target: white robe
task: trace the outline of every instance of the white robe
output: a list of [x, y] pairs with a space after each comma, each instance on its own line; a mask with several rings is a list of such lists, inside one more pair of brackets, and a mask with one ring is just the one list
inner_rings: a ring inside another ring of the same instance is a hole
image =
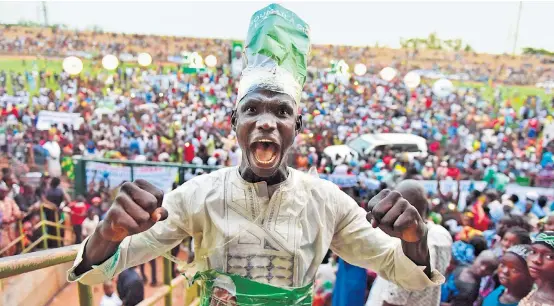
[[163, 205], [169, 212], [169, 219], [157, 223], [148, 231], [125, 238], [113, 256], [91, 270], [78, 276], [73, 273], [74, 269], [82, 260], [82, 253], [87, 240], [83, 242], [73, 266], [68, 272], [68, 280], [91, 284], [101, 283], [127, 268], [144, 263], [171, 249], [189, 235], [194, 238], [197, 259], [201, 269], [215, 269], [222, 272], [237, 274], [260, 282], [282, 287], [300, 287], [312, 282], [319, 266], [329, 248], [347, 262], [370, 269], [409, 290], [421, 290], [427, 287], [440, 285], [445, 279], [435, 269], [430, 280], [423, 271], [424, 267], [416, 265], [404, 255], [399, 239], [392, 239], [381, 230], [372, 228], [366, 218], [366, 212], [336, 186], [332, 183], [290, 168], [288, 179], [278, 185], [271, 197], [266, 182], [250, 183], [243, 180], [238, 171], [238, 167], [229, 167], [190, 180], [164, 197]]

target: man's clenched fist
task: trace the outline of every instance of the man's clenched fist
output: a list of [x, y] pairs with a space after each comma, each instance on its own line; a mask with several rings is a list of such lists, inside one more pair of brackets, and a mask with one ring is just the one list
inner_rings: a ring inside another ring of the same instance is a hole
[[106, 217], [100, 224], [98, 229], [99, 233], [103, 239], [114, 242], [121, 242], [125, 237], [145, 231], [152, 227], [158, 221], [164, 220], [168, 217], [168, 213], [166, 209], [161, 207], [164, 194], [161, 190], [144, 180], [139, 179], [134, 182], [127, 182], [122, 185], [116, 197], [114, 202], [108, 212]]
[[366, 217], [371, 223], [374, 228], [378, 227], [390, 236], [399, 238], [406, 242], [417, 242], [425, 235], [426, 229], [426, 225], [416, 208], [412, 205], [397, 191], [392, 191], [385, 189], [369, 201], [368, 206], [369, 212]]

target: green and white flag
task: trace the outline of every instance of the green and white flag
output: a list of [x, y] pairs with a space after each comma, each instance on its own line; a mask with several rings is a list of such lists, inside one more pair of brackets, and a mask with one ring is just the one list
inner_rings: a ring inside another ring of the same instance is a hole
[[311, 48], [309, 36], [310, 31], [308, 25], [294, 13], [277, 4], [272, 4], [252, 15], [250, 23], [247, 38], [245, 42], [244, 59], [244, 69], [242, 73], [238, 92], [237, 103], [241, 101], [245, 95], [254, 90], [260, 88], [288, 94], [299, 104], [302, 90], [306, 80], [308, 59]]

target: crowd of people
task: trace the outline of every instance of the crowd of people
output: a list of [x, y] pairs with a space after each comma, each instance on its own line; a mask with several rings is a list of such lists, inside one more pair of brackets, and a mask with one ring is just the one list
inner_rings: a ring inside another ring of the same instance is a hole
[[[355, 296], [370, 306], [378, 300], [386, 305], [404, 305], [409, 301], [421, 301], [422, 306], [431, 295], [450, 305], [517, 305], [553, 305], [554, 209], [551, 198], [530, 191], [524, 198], [506, 192], [506, 186], [511, 183], [551, 188], [554, 181], [554, 147], [549, 140], [548, 127], [552, 124], [551, 103], [536, 96], [521, 97], [516, 101], [496, 90], [493, 100], [485, 100], [482, 91], [472, 88], [457, 88], [444, 97], [436, 96], [428, 79], [410, 91], [399, 78], [387, 82], [370, 69], [366, 75], [340, 80], [327, 70], [315, 67], [310, 70], [302, 98], [303, 127], [288, 158], [289, 166], [322, 174], [356, 176], [358, 185], [343, 189], [362, 205], [383, 188], [398, 188], [406, 180], [486, 181], [485, 188], [471, 188], [464, 209], [458, 207], [461, 191], [431, 194], [417, 189], [415, 197], [424, 198], [429, 207], [421, 210], [433, 225], [436, 267], [448, 277], [440, 292], [416, 297], [367, 271], [354, 267], [330, 254], [318, 273], [315, 302], [324, 305], [357, 305], [351, 299]], [[73, 157], [77, 155], [93, 158], [183, 163], [198, 166], [237, 166], [242, 158], [230, 120], [237, 91], [237, 80], [230, 65], [221, 62], [217, 68], [194, 74], [185, 73], [181, 66], [165, 64], [155, 68], [119, 67], [112, 74], [98, 67], [96, 72], [72, 76], [63, 71], [33, 70], [20, 73], [0, 69], [0, 153], [5, 161], [0, 184], [0, 213], [2, 217], [2, 249], [18, 235], [17, 223], [21, 219], [28, 245], [39, 238], [41, 233], [34, 227], [40, 220], [39, 203], [47, 203], [70, 218], [77, 244], [90, 235], [111, 204], [110, 186], [103, 180], [88, 186], [86, 194], [71, 198], [65, 188], [74, 180]], [[30, 29], [21, 39], [0, 39], [0, 51], [17, 53], [23, 50], [55, 57], [60, 51], [137, 52], [148, 47], [158, 60], [170, 54], [168, 50], [188, 48], [215, 54], [223, 60], [231, 45], [215, 40], [175, 40], [160, 45], [156, 41], [170, 38], [117, 36], [108, 44], [91, 42], [89, 34], [69, 35], [67, 31], [43, 36]], [[324, 149], [331, 145], [347, 144], [361, 135], [378, 133], [410, 133], [426, 138], [430, 154], [415, 157], [392, 146], [357, 159], [324, 155]], [[73, 123], [41, 125], [43, 111], [79, 114]], [[353, 51], [338, 47], [318, 48], [313, 50], [332, 57]], [[18, 244], [0, 256], [12, 255], [23, 249]], [[185, 180], [204, 172], [199, 168], [185, 174]], [[352, 290], [361, 285], [360, 294], [338, 294], [343, 290]], [[33, 172], [43, 173], [37, 181], [27, 175]], [[106, 283], [107, 299], [111, 299], [113, 288]], [[360, 49], [357, 56], [364, 57], [371, 51]], [[55, 221], [54, 213], [45, 213], [47, 220]], [[353, 278], [356, 285], [341, 283]], [[55, 228], [49, 226], [49, 233], [55, 236]], [[56, 247], [56, 241], [49, 241], [49, 247]]]
[[[316, 305], [440, 305], [495, 305], [552, 305], [554, 301], [553, 279], [550, 274], [554, 271], [554, 213], [546, 198], [537, 198], [537, 194], [529, 193], [521, 201], [525, 203], [522, 211], [517, 207], [520, 200], [517, 196], [500, 193], [494, 188], [471, 192], [466, 200], [469, 205], [465, 211], [460, 211], [451, 206], [452, 194], [444, 196], [438, 201], [428, 195], [417, 180], [404, 180], [395, 187], [409, 202], [414, 204], [422, 216], [427, 217], [429, 236], [428, 241], [432, 265], [447, 277], [441, 288], [431, 288], [421, 292], [409, 292], [377, 276], [375, 272], [353, 266], [330, 253], [320, 268], [316, 280]], [[534, 212], [544, 210], [544, 217], [538, 222]]]
[[[360, 62], [368, 65], [370, 71], [376, 72], [393, 62], [398, 65], [407, 66], [408, 62], [414, 67], [410, 69], [439, 69], [443, 74], [456, 75], [455, 80], [491, 81], [509, 84], [532, 85], [554, 79], [554, 62], [550, 57], [541, 55], [526, 55], [516, 58], [509, 55], [483, 55], [473, 51], [422, 49], [410, 49], [398, 50], [374, 46], [361, 47], [330, 45], [313, 45], [310, 66], [321, 68], [328, 68], [330, 61], [344, 59], [350, 66]], [[147, 52], [153, 56], [156, 61], [166, 61], [170, 57], [180, 55], [182, 51], [197, 52], [205, 56], [211, 54], [220, 59], [227, 59], [234, 49], [232, 41], [220, 39], [208, 39], [172, 36], [162, 36], [116, 33], [106, 33], [102, 31], [85, 31], [71, 30], [61, 27], [41, 28], [12, 25], [0, 25], [0, 53], [19, 56], [24, 55], [51, 57], [64, 57], [70, 55], [82, 56], [88, 59], [101, 59], [102, 55], [111, 54], [122, 55], [122, 59], [136, 57], [139, 52]]]

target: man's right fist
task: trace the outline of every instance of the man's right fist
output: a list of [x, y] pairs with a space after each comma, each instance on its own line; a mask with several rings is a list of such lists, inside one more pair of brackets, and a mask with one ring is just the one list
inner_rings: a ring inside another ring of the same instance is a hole
[[122, 185], [116, 197], [114, 202], [108, 211], [106, 217], [100, 224], [98, 230], [103, 239], [114, 242], [121, 242], [125, 237], [145, 231], [152, 227], [158, 221], [164, 220], [168, 217], [168, 213], [166, 209], [161, 207], [164, 194], [161, 190], [144, 180], [139, 179], [134, 182], [127, 182]]

